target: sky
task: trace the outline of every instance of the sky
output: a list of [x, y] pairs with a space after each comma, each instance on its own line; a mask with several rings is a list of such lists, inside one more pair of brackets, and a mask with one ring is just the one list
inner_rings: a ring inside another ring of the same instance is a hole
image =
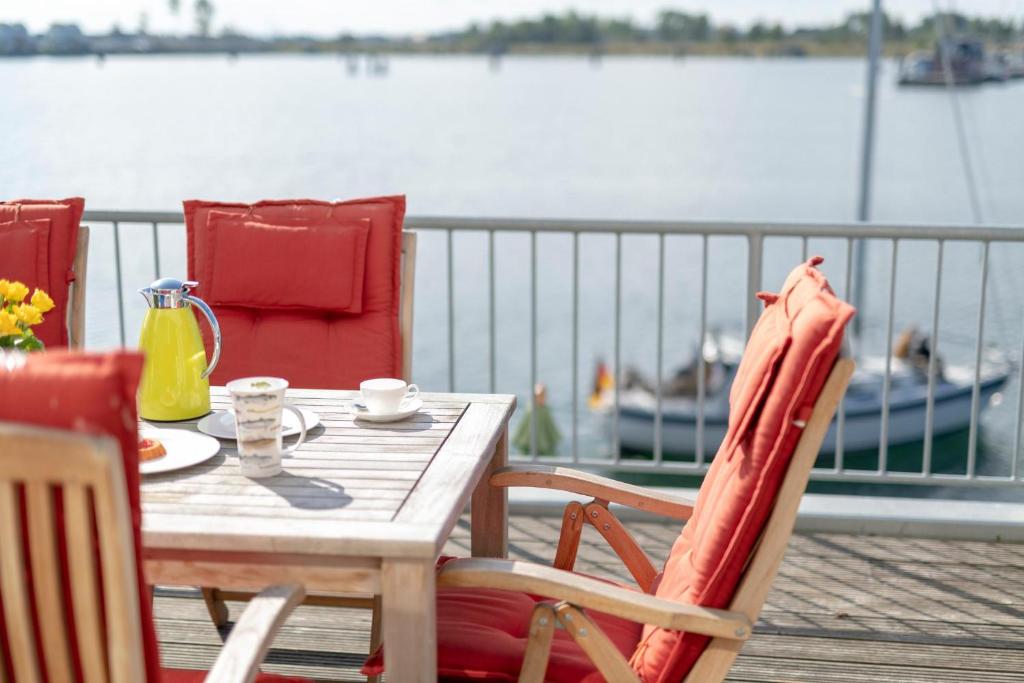
[[[289, 34], [336, 35], [342, 32], [361, 34], [416, 35], [463, 27], [473, 22], [532, 17], [547, 12], [561, 13], [572, 8], [584, 13], [632, 18], [641, 23], [650, 23], [659, 10], [666, 7], [706, 12], [717, 22], [745, 26], [759, 19], [779, 21], [788, 27], [837, 21], [849, 12], [870, 9], [870, 0], [677, 0], [286, 0], [212, 0], [215, 7], [214, 32], [226, 27], [258, 35]], [[146, 14], [151, 33], [170, 33], [191, 31], [193, 0], [180, 0], [182, 10], [177, 17], [169, 11], [167, 0], [0, 0], [0, 23], [21, 22], [34, 31], [43, 31], [53, 22], [75, 22], [88, 32], [105, 32], [116, 24], [124, 31], [137, 29], [141, 15]], [[933, 11], [934, 2], [979, 16], [1024, 17], [1024, 0], [883, 0], [885, 10], [912, 22]]]

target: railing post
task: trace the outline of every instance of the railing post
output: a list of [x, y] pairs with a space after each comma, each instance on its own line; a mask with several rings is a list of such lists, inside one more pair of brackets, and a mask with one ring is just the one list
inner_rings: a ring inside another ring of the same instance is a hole
[[622, 232], [615, 232], [615, 239], [614, 302], [614, 359], [615, 375], [614, 390], [613, 433], [612, 453], [614, 461], [618, 463], [621, 459], [620, 408], [621, 381], [623, 376], [621, 361], [621, 311], [622, 299], [621, 295], [622, 265]]
[[579, 458], [578, 449], [579, 378], [578, 376], [579, 322], [579, 233], [574, 231], [572, 235], [573, 250], [572, 289], [573, 295], [572, 318], [572, 455], [573, 462], [577, 462]]
[[530, 300], [530, 381], [530, 455], [535, 461], [538, 457], [537, 434], [538, 417], [537, 412], [537, 338], [538, 334], [537, 323], [537, 232], [530, 232], [530, 288], [529, 292]]
[[119, 321], [119, 335], [120, 343], [123, 348], [126, 344], [125, 316], [123, 296], [121, 249], [120, 248], [120, 223], [115, 221], [113, 224], [113, 240], [115, 264], [115, 284]]
[[989, 266], [989, 252], [990, 242], [984, 241], [982, 249], [981, 276], [979, 300], [976, 329], [976, 338], [975, 361], [971, 400], [966, 477], [970, 479], [976, 477], [976, 465], [977, 457], [980, 402], [980, 388], [984, 346], [984, 329], [987, 300], [987, 285]]
[[454, 290], [454, 263], [453, 230], [449, 228], [447, 232], [447, 241], [446, 245], [447, 255], [447, 291], [448, 331], [448, 392], [455, 392], [455, 313]]
[[653, 457], [656, 463], [661, 463], [663, 456], [663, 367], [664, 345], [664, 304], [665, 236], [662, 232], [658, 237], [658, 255], [656, 305], [656, 363], [655, 380], [656, 406], [654, 418], [654, 440]]
[[491, 393], [496, 393], [496, 296], [495, 269], [495, 235], [494, 230], [488, 230], [488, 284], [489, 306], [488, 312], [489, 334], [489, 385]]
[[153, 247], [154, 273], [154, 280], [160, 279], [161, 262], [160, 255], [159, 242], [158, 223], [154, 220], [151, 224], [151, 232]]
[[746, 325], [747, 337], [751, 333], [760, 313], [760, 306], [756, 295], [761, 289], [763, 261], [763, 245], [764, 235], [760, 232], [753, 232], [748, 235], [747, 299]]

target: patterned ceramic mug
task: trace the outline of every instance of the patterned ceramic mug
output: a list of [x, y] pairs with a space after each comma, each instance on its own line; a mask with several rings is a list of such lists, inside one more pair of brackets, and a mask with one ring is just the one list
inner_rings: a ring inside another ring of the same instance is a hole
[[[285, 379], [273, 377], [250, 377], [231, 381], [226, 386], [232, 397], [236, 426], [239, 459], [242, 475], [253, 478], [271, 477], [281, 472], [282, 456], [292, 454], [306, 439], [306, 427], [301, 411], [283, 403], [288, 383]], [[300, 432], [298, 441], [287, 449], [282, 446], [282, 413], [284, 409], [294, 413], [299, 420]]]

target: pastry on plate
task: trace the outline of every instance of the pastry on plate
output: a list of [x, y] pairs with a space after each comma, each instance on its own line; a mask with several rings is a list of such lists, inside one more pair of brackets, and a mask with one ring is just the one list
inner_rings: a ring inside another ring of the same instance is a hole
[[166, 449], [159, 440], [151, 438], [141, 438], [139, 441], [139, 456], [141, 461], [149, 461], [157, 459], [166, 455]]

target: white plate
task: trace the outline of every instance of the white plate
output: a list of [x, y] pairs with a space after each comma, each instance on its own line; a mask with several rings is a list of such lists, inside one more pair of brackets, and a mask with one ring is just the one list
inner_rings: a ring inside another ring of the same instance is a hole
[[150, 438], [159, 440], [167, 451], [165, 455], [157, 459], [148, 461], [140, 461], [140, 472], [145, 475], [180, 470], [204, 462], [218, 453], [221, 447], [217, 440], [208, 436], [180, 429], [159, 429], [143, 426], [139, 432], [140, 438]]
[[355, 419], [373, 422], [392, 422], [404, 419], [410, 417], [421, 409], [423, 405], [423, 401], [418, 398], [406, 399], [401, 405], [398, 412], [391, 414], [375, 414], [369, 412], [364, 404], [358, 401], [353, 402], [351, 408]]
[[[211, 436], [223, 439], [235, 440], [237, 436], [235, 421], [233, 410], [226, 410], [213, 412], [200, 419], [197, 425], [198, 430]], [[289, 411], [283, 411], [282, 418], [282, 436], [289, 436], [299, 434], [300, 430], [298, 421], [294, 414]], [[319, 425], [320, 419], [317, 413], [308, 409], [300, 408], [306, 427], [307, 431]]]

